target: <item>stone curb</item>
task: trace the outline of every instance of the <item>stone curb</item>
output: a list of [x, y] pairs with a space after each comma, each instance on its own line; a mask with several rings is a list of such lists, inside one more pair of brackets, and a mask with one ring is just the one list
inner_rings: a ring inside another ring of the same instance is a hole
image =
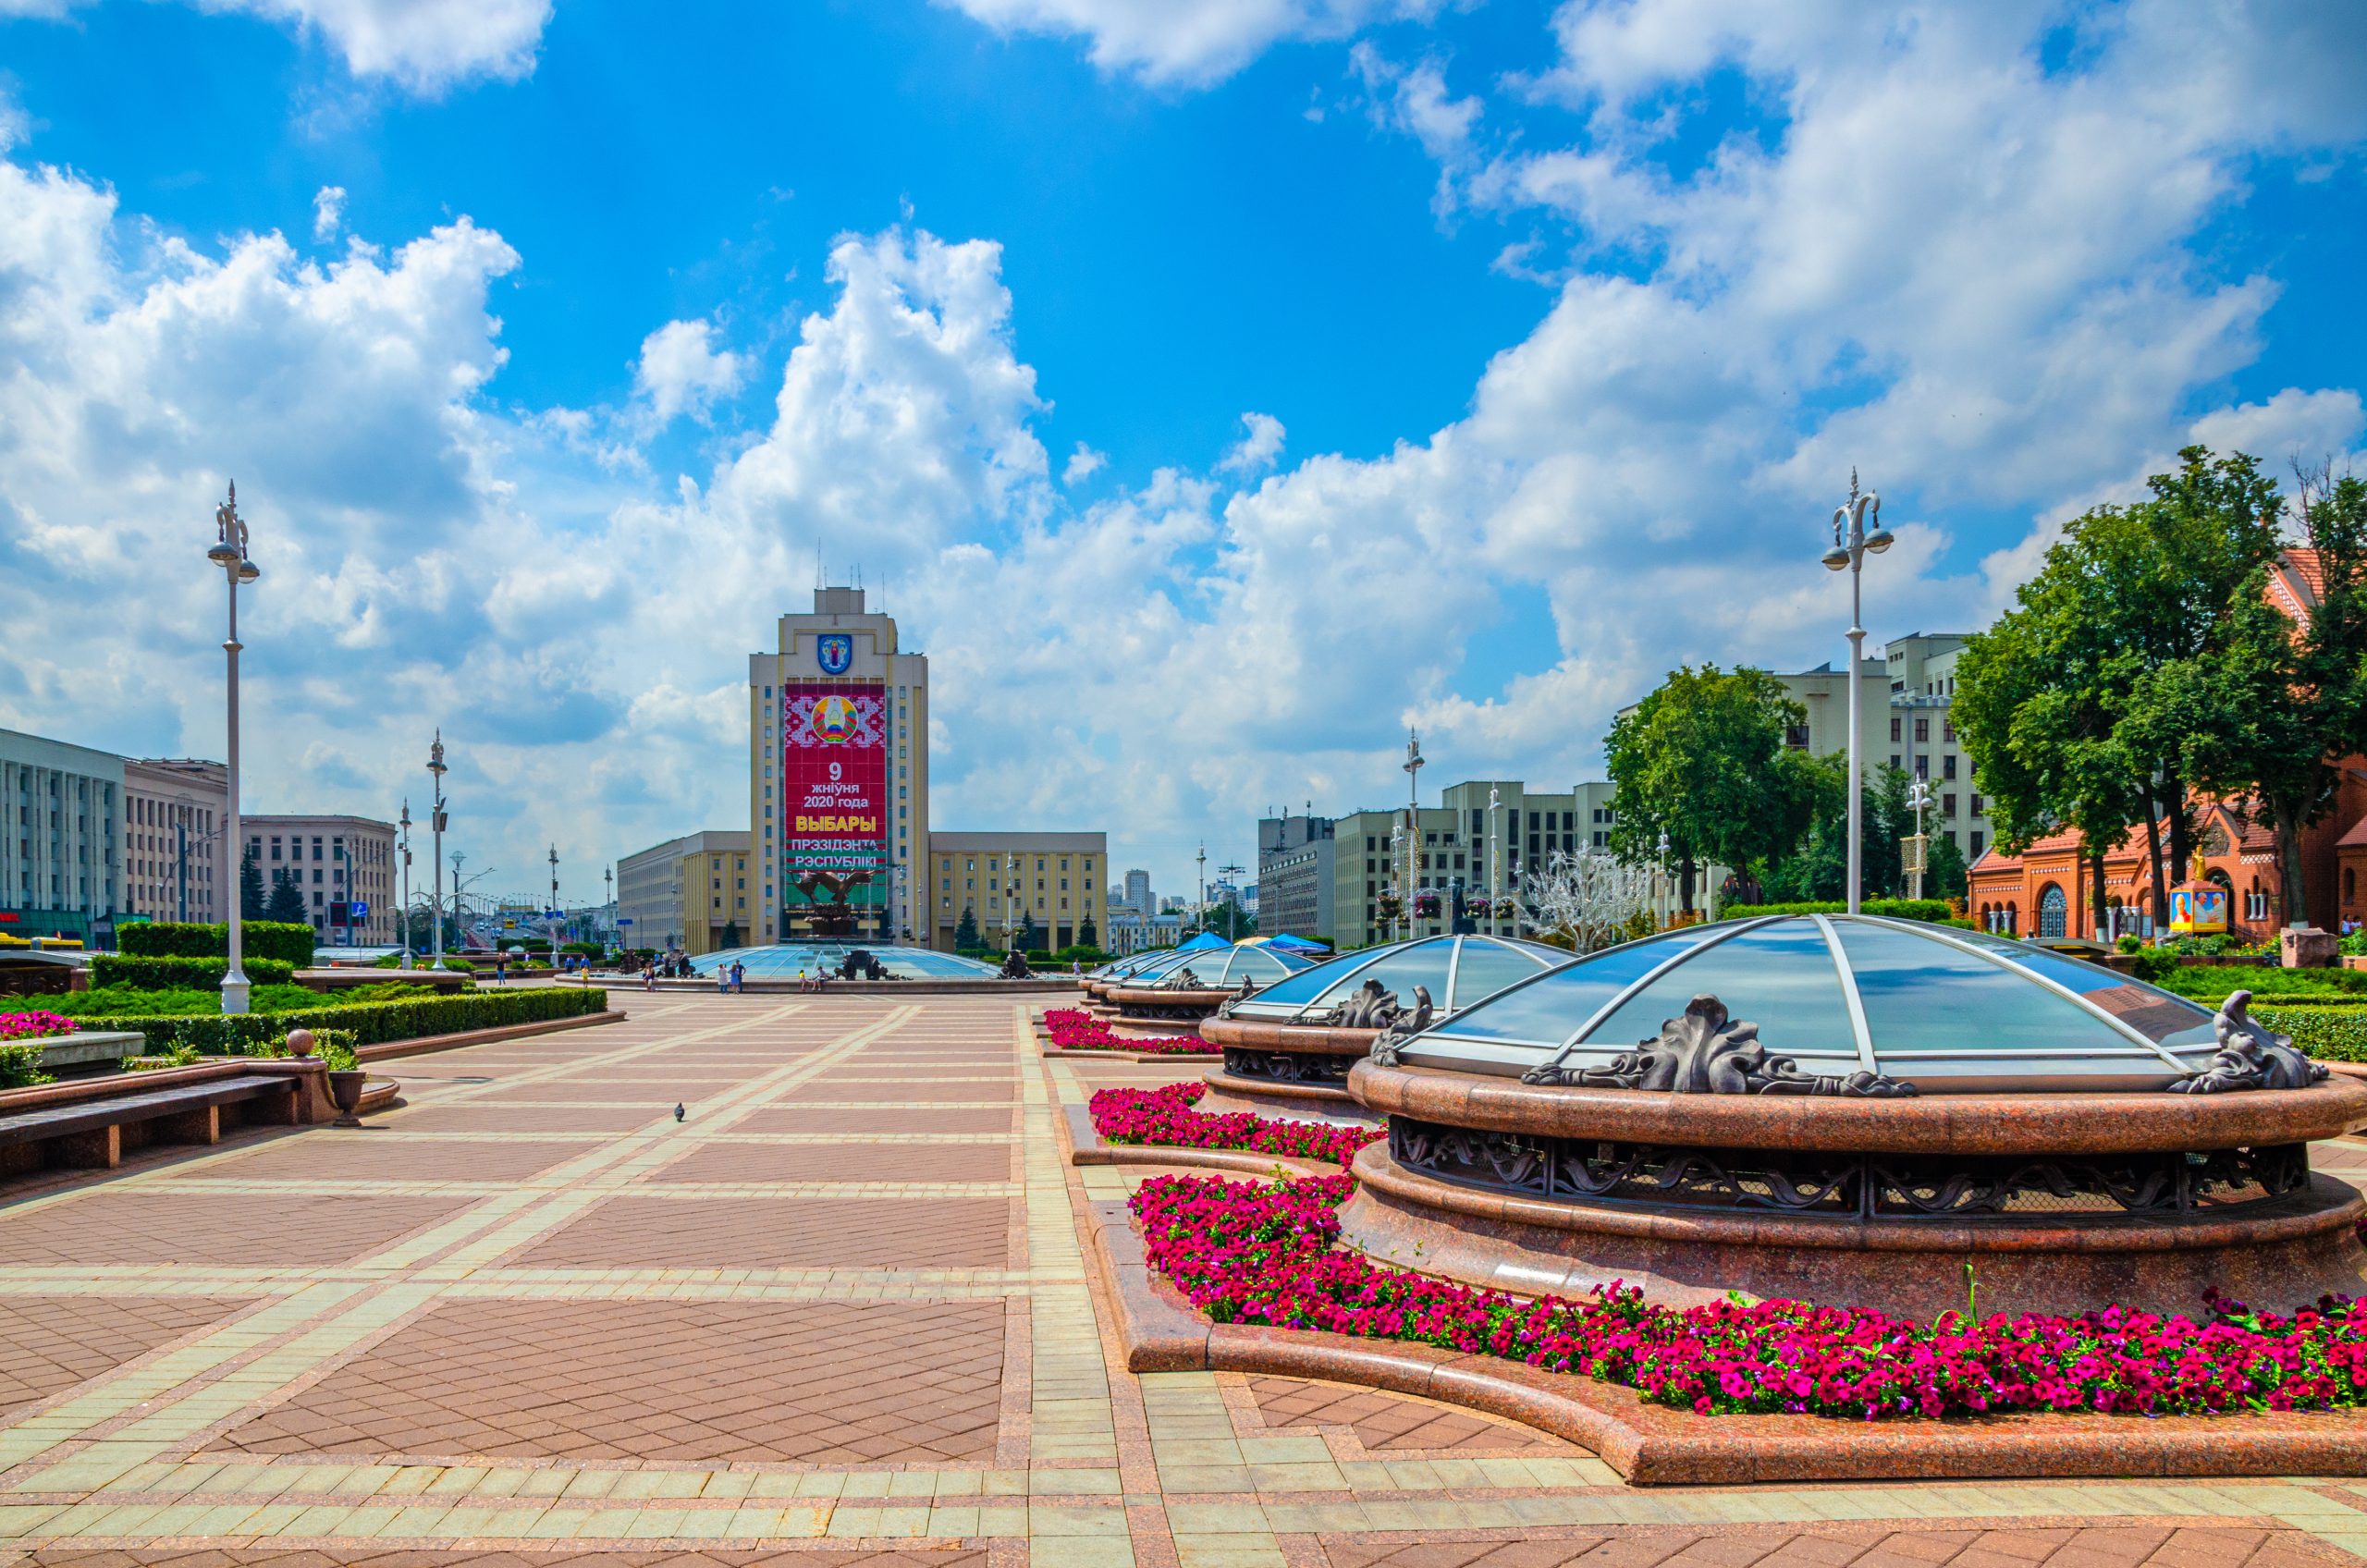
[[[1093, 1256], [1106, 1283], [1130, 1371], [1207, 1370], [1309, 1378], [1410, 1394], [1519, 1422], [1587, 1447], [1633, 1486], [1912, 1479], [2343, 1476], [2367, 1475], [2367, 1417], [2338, 1414], [2166, 1417], [2020, 1415], [1946, 1422], [1890, 1420], [1878, 1425], [1798, 1415], [1704, 1417], [1647, 1404], [1631, 1390], [1498, 1359], [1318, 1331], [1210, 1322], [1149, 1270], [1145, 1245], [1123, 1202], [1088, 1205]], [[1165, 1157], [1210, 1152], [1143, 1148], [1127, 1152]]]
[[1145, 1064], [1177, 1062], [1192, 1063], [1211, 1062], [1220, 1060], [1217, 1053], [1165, 1053], [1130, 1052], [1120, 1049], [1068, 1049], [1044, 1046], [1040, 1054], [1049, 1059], [1082, 1059]]
[[612, 1011], [558, 1019], [546, 1020], [357, 1047], [356, 1059], [364, 1064], [460, 1048], [508, 1039], [623, 1022], [629, 1014]]

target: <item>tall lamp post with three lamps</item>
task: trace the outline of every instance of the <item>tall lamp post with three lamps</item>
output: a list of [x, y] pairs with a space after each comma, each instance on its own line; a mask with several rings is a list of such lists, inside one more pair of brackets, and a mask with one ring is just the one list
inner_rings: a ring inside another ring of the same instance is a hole
[[1863, 644], [1861, 575], [1865, 555], [1883, 553], [1894, 543], [1894, 535], [1879, 524], [1880, 501], [1877, 492], [1860, 492], [1857, 472], [1853, 467], [1848, 501], [1834, 511], [1834, 545], [1821, 558], [1828, 570], [1850, 572], [1852, 594], [1851, 623], [1846, 634], [1850, 648], [1847, 676], [1847, 794], [1846, 910], [1853, 915], [1860, 910], [1862, 883], [1862, 769], [1860, 727]]
[[[227, 799], [224, 818], [225, 839], [232, 855], [242, 855], [244, 847], [239, 807], [240, 755], [239, 656], [241, 650], [237, 623], [238, 588], [259, 579], [259, 570], [248, 557], [249, 530], [237, 510], [234, 482], [228, 485], [226, 500], [217, 507], [217, 544], [207, 551], [208, 558], [225, 570], [228, 588], [228, 634], [224, 645], [227, 656]], [[245, 1014], [250, 1011], [251, 986], [242, 968], [242, 914], [239, 896], [227, 900], [226, 971], [219, 994], [223, 1014]]]

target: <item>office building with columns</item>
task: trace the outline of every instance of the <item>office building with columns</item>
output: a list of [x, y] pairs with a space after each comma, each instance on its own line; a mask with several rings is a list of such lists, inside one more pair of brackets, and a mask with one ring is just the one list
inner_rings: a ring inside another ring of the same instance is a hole
[[749, 669], [751, 843], [752, 943], [767, 943], [809, 934], [814, 903], [830, 903], [835, 889], [856, 913], [859, 936], [927, 945], [932, 928], [925, 867], [928, 840], [928, 671], [926, 655], [901, 648], [894, 619], [867, 607], [864, 588], [836, 586], [815, 589], [814, 608], [779, 618], [776, 652], [751, 655]]
[[117, 913], [122, 909], [121, 834], [124, 762], [120, 755], [2, 729], [0, 731], [0, 934], [17, 937], [68, 937], [92, 946], [113, 947]]
[[1073, 944], [1100, 945], [1109, 888], [1107, 835], [1101, 832], [935, 832], [927, 843], [928, 891], [934, 905], [927, 946], [953, 951], [963, 913], [967, 910], [984, 945], [999, 949], [1031, 918], [1038, 933], [1038, 946], [1055, 951]]
[[125, 911], [156, 922], [217, 923], [227, 919], [230, 900], [237, 897], [238, 878], [226, 850], [227, 773], [225, 764], [195, 759], [125, 759], [122, 841]]

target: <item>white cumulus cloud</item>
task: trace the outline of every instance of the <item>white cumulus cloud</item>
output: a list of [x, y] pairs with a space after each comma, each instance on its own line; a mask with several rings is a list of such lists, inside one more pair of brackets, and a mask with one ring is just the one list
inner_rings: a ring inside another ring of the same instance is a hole
[[1230, 76], [1269, 47], [1287, 41], [1343, 39], [1378, 22], [1427, 18], [1437, 11], [1440, 0], [938, 0], [999, 31], [1085, 38], [1091, 61], [1105, 72], [1131, 74], [1154, 84], [1204, 86]]
[[714, 400], [736, 391], [743, 382], [748, 364], [739, 353], [716, 348], [713, 325], [705, 321], [674, 320], [649, 334], [644, 340], [634, 369], [635, 390], [646, 399], [656, 421], [662, 424], [685, 412], [703, 415]]

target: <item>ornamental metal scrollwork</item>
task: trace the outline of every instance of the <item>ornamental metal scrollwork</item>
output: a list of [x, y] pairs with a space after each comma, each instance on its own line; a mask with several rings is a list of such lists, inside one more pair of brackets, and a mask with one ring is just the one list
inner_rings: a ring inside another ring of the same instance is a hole
[[1338, 1028], [1381, 1028], [1386, 1026], [1402, 1009], [1393, 992], [1376, 978], [1368, 978], [1357, 989], [1329, 1011], [1320, 1021], [1325, 1026]]
[[1415, 1036], [1429, 1027], [1434, 1014], [1433, 1001], [1426, 986], [1417, 986], [1415, 989], [1416, 1006], [1411, 1010], [1399, 1010], [1383, 1026], [1372, 1044], [1368, 1056], [1378, 1066], [1395, 1066], [1399, 1064], [1402, 1047]]
[[1714, 1148], [1536, 1136], [1446, 1126], [1392, 1116], [1389, 1123], [1390, 1156], [1402, 1168], [1453, 1183], [1576, 1203], [1667, 1209], [1739, 1208], [1812, 1216], [1944, 1219], [2016, 1219], [2084, 1212], [2165, 1215], [2274, 1201], [2306, 1188], [2311, 1179], [2305, 1145], [2189, 1153], [2167, 1151], [2091, 1158], [1962, 1158], [1947, 1159], [1807, 1150]]
[[1257, 988], [1254, 977], [1245, 976], [1234, 993], [1220, 1005], [1216, 1016], [1220, 1019], [1228, 1019], [1233, 1016], [1236, 1006], [1253, 996]]
[[1223, 1072], [1235, 1077], [1270, 1082], [1335, 1086], [1344, 1083], [1353, 1058], [1311, 1055], [1283, 1051], [1258, 1051], [1228, 1047], [1223, 1053]]
[[2166, 1086], [2171, 1092], [2202, 1094], [2268, 1089], [2302, 1089], [2328, 1078], [2329, 1069], [2324, 1064], [2312, 1061], [2285, 1035], [2273, 1035], [2248, 1015], [2253, 994], [2246, 988], [2231, 992], [2214, 1018], [2214, 1033], [2218, 1047], [2209, 1067]]
[[1866, 1070], [1845, 1075], [1802, 1073], [1791, 1058], [1771, 1054], [1759, 1039], [1757, 1023], [1731, 1021], [1725, 1005], [1713, 995], [1696, 996], [1681, 1017], [1665, 1020], [1660, 1035], [1601, 1067], [1570, 1067], [1560, 1058], [1527, 1072], [1521, 1081], [1532, 1084], [1628, 1089], [1682, 1094], [1759, 1094], [1891, 1097], [1914, 1096], [1915, 1085]]

